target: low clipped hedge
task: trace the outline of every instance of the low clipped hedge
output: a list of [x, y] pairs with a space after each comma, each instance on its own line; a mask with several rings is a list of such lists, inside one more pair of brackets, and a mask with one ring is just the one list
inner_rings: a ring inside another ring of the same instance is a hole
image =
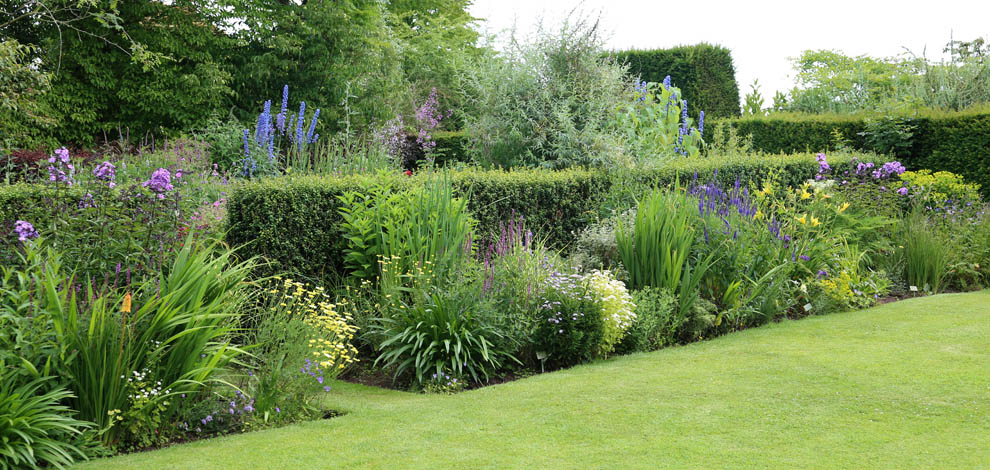
[[[990, 196], [990, 113], [986, 109], [954, 113], [929, 112], [913, 117], [904, 118], [907, 124], [915, 126], [909, 148], [903, 151], [906, 156], [899, 160], [910, 170], [929, 169], [935, 171], [948, 171], [962, 175], [967, 181], [980, 184], [983, 197]], [[769, 153], [813, 152], [826, 151], [834, 147], [833, 133], [838, 130], [853, 148], [863, 151], [874, 151], [862, 133], [867, 130], [866, 120], [880, 116], [858, 115], [815, 115], [783, 113], [762, 117], [751, 117], [729, 120], [740, 135], [752, 135], [754, 148]]]
[[[738, 179], [741, 184], [758, 183], [771, 172], [778, 171], [785, 184], [798, 185], [817, 174], [818, 165], [814, 154], [796, 154], [680, 159], [658, 168], [619, 172], [579, 169], [555, 171], [545, 170], [454, 170], [449, 173], [455, 194], [469, 198], [469, 208], [476, 219], [482, 236], [496, 233], [500, 224], [514, 215], [523, 217], [527, 226], [554, 247], [565, 248], [573, 241], [574, 235], [599, 216], [599, 206], [615, 183], [631, 177], [639, 183], [666, 185], [679, 181], [685, 183], [696, 177], [706, 179], [716, 178], [730, 184]], [[332, 278], [343, 273], [343, 239], [337, 226], [340, 222], [338, 196], [348, 191], [360, 191], [382, 176], [364, 176], [322, 177], [309, 176], [272, 179], [240, 185], [233, 189], [228, 200], [228, 243], [243, 246], [242, 255], [261, 255], [271, 261], [270, 270], [316, 279]], [[424, 184], [429, 175], [391, 176], [396, 190]], [[832, 155], [829, 161], [835, 171], [845, 171], [854, 155]], [[874, 156], [860, 155], [861, 160], [876, 161]]]

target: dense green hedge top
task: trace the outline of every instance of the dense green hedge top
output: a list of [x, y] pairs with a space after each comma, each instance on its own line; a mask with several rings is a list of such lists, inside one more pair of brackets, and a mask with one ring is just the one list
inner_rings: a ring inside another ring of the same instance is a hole
[[[619, 190], [645, 191], [643, 185], [689, 184], [696, 176], [705, 182], [716, 176], [721, 183], [759, 184], [770, 172], [778, 172], [784, 183], [796, 186], [814, 177], [818, 168], [814, 153], [786, 155], [742, 155], [727, 157], [700, 157], [671, 160], [659, 167], [605, 170], [573, 169], [556, 171], [533, 169], [502, 170], [462, 169], [447, 172], [456, 195], [468, 198], [468, 207], [478, 222], [476, 238], [489, 238], [498, 233], [500, 225], [514, 216], [523, 218], [527, 227], [553, 247], [566, 248], [575, 238], [575, 234], [602, 215], [607, 200]], [[316, 280], [332, 278], [343, 273], [342, 249], [344, 244], [339, 227], [340, 195], [350, 191], [360, 191], [385, 178], [395, 191], [422, 185], [433, 175], [421, 172], [409, 176], [398, 174], [360, 175], [337, 177], [297, 176], [274, 178], [231, 185], [227, 205], [227, 241], [236, 246], [243, 244], [242, 255], [261, 255], [271, 261], [270, 272], [286, 272]], [[9, 241], [14, 220], [21, 219], [43, 226], [51, 220], [50, 202], [54, 195], [53, 186], [19, 184], [0, 187], [0, 236]], [[829, 155], [829, 163], [837, 172], [848, 168], [854, 154]], [[60, 197], [80, 198], [82, 189], [64, 187]], [[875, 155], [855, 155], [863, 161], [880, 161]]]
[[[962, 175], [967, 181], [980, 184], [984, 196], [990, 195], [990, 109], [981, 108], [958, 112], [926, 111], [901, 118], [914, 128], [909, 146], [900, 160], [909, 170], [928, 169], [935, 171], [949, 171]], [[841, 115], [829, 114], [818, 115], [783, 113], [768, 116], [750, 117], [727, 120], [743, 135], [751, 135], [755, 149], [772, 153], [810, 152], [827, 151], [837, 145], [833, 136], [837, 131], [853, 148], [864, 151], [874, 150], [864, 133], [869, 119], [882, 117], [876, 114]]]
[[[731, 184], [738, 178], [742, 184], [758, 183], [771, 172], [779, 170], [785, 184], [798, 185], [817, 174], [818, 164], [813, 153], [793, 155], [762, 155], [679, 159], [657, 168], [608, 171], [580, 169], [554, 171], [533, 169], [513, 170], [491, 170], [471, 169], [455, 170], [448, 173], [456, 195], [468, 197], [469, 210], [478, 221], [478, 238], [491, 237], [513, 216], [524, 218], [526, 226], [552, 246], [564, 248], [574, 241], [575, 234], [601, 215], [603, 202], [615, 186], [628, 182], [664, 185], [678, 181], [687, 185], [696, 175], [705, 182], [716, 175], [720, 181]], [[228, 241], [235, 245], [246, 244], [243, 254], [264, 256], [273, 262], [272, 272], [287, 272], [318, 279], [342, 274], [342, 250], [344, 242], [337, 226], [340, 221], [338, 195], [370, 185], [376, 176], [321, 177], [309, 176], [273, 179], [239, 185], [232, 190], [228, 204]], [[432, 176], [424, 174], [389, 176], [396, 190], [423, 184]], [[832, 155], [828, 161], [838, 172], [847, 168], [853, 155]], [[875, 156], [859, 155], [864, 161], [877, 161]]]
[[738, 116], [740, 112], [739, 104], [740, 100], [738, 84], [735, 77], [735, 71], [730, 51], [724, 47], [704, 43], [696, 45], [675, 47], [668, 49], [613, 51], [612, 56], [628, 64], [630, 74], [646, 81], [660, 83], [667, 75], [671, 76], [673, 84], [680, 88], [688, 102], [690, 115], [696, 118], [701, 110], [705, 111], [707, 117], [725, 117]]

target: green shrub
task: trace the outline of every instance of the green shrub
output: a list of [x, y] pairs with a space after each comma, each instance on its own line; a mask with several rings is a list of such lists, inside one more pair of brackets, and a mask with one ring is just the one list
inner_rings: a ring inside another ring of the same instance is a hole
[[453, 197], [450, 181], [445, 174], [435, 179], [428, 180], [423, 187], [400, 192], [392, 192], [390, 186], [374, 185], [366, 195], [350, 191], [339, 197], [344, 206], [339, 210], [344, 221], [341, 225], [346, 243], [344, 260], [350, 274], [356, 278], [371, 281], [380, 277], [384, 283], [390, 280], [379, 268], [382, 259], [394, 260], [393, 272], [404, 273], [419, 269], [432, 269], [443, 281], [449, 277], [466, 254], [468, 238], [473, 229], [473, 222], [467, 212], [465, 199]]
[[520, 43], [515, 40], [499, 54], [483, 54], [466, 71], [464, 94], [470, 98], [463, 111], [464, 128], [470, 137], [468, 149], [473, 161], [489, 168], [536, 167], [562, 168], [576, 166], [603, 166], [618, 154], [617, 140], [609, 128], [611, 117], [624, 100], [627, 83], [625, 67], [601, 55], [603, 39], [593, 19], [579, 17], [567, 19], [558, 31], [547, 31], [541, 28], [530, 42]]
[[646, 81], [660, 83], [669, 75], [675, 83], [679, 85], [684, 92], [684, 99], [688, 100], [693, 117], [697, 118], [697, 112], [703, 110], [712, 118], [739, 116], [739, 89], [730, 50], [725, 47], [702, 43], [697, 45], [683, 46], [666, 49], [620, 51], [609, 54], [620, 62], [628, 64], [630, 75]]
[[[687, 101], [682, 99], [681, 90], [671, 85], [666, 81], [662, 83], [645, 82], [635, 83], [627, 101], [615, 112], [612, 124], [616, 133], [621, 136], [624, 154], [635, 160], [663, 160], [680, 156], [698, 156], [702, 150], [703, 110], [696, 120], [692, 121], [686, 113]], [[691, 123], [698, 123], [693, 128]]]
[[538, 359], [551, 368], [566, 367], [589, 361], [598, 357], [605, 339], [606, 324], [603, 320], [601, 298], [591, 295], [584, 277], [578, 274], [569, 274], [553, 273], [548, 279], [540, 297], [541, 304], [537, 311], [537, 326], [534, 336], [533, 348]]
[[646, 351], [652, 351], [678, 343], [676, 319], [677, 299], [667, 290], [648, 287], [632, 292], [632, 301], [635, 305], [636, 318], [626, 335], [616, 347], [617, 354]]

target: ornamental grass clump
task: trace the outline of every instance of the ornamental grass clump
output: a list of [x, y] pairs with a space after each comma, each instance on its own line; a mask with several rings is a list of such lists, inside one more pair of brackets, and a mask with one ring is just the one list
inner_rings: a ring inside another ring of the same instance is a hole
[[636, 290], [647, 286], [670, 290], [677, 293], [679, 301], [678, 312], [683, 317], [689, 316], [697, 296], [700, 283], [713, 262], [715, 251], [706, 257], [692, 262], [692, 250], [699, 236], [696, 230], [696, 205], [684, 192], [655, 190], [640, 201], [633, 226], [620, 223], [616, 232], [620, 256], [629, 274], [630, 284]]

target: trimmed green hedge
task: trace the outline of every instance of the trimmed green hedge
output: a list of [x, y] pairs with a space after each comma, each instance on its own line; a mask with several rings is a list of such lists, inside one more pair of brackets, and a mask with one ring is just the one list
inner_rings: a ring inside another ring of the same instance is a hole
[[[905, 153], [910, 156], [900, 159], [909, 170], [928, 169], [935, 171], [949, 171], [962, 175], [967, 181], [980, 184], [983, 196], [990, 196], [990, 112], [978, 111], [955, 113], [929, 113], [916, 117], [906, 118], [908, 124], [915, 126], [910, 147]], [[859, 134], [866, 130], [866, 120], [877, 116], [851, 115], [812, 115], [787, 113], [761, 117], [751, 117], [729, 120], [741, 135], [752, 135], [754, 148], [771, 153], [809, 152], [826, 151], [835, 147], [832, 130], [840, 132], [853, 148], [865, 151], [873, 150], [865, 137]]]
[[[455, 193], [469, 198], [469, 208], [479, 223], [480, 237], [496, 233], [500, 224], [514, 214], [523, 217], [527, 226], [553, 246], [564, 249], [575, 239], [575, 234], [600, 215], [603, 202], [614, 185], [630, 179], [637, 183], [665, 185], [677, 181], [687, 185], [696, 175], [705, 181], [717, 174], [720, 181], [731, 185], [738, 177], [742, 184], [757, 183], [771, 171], [780, 170], [785, 183], [798, 185], [815, 176], [818, 166], [813, 154], [680, 159], [660, 168], [610, 173], [594, 170], [574, 169], [558, 171], [536, 170], [489, 171], [477, 169], [457, 170], [450, 173]], [[338, 194], [367, 187], [374, 176], [353, 176], [341, 178], [303, 176], [274, 179], [240, 185], [234, 188], [229, 196], [227, 241], [234, 245], [248, 244], [241, 250], [244, 255], [261, 255], [272, 261], [271, 272], [285, 272], [316, 279], [332, 277], [342, 273], [344, 242], [336, 225], [340, 222]], [[393, 176], [396, 190], [424, 183], [426, 175]], [[844, 170], [852, 159], [851, 155], [830, 156], [830, 164], [838, 171]], [[859, 156], [862, 160], [875, 161], [873, 156]]]
[[681, 89], [688, 103], [689, 113], [696, 118], [702, 109], [709, 118], [740, 116], [740, 95], [730, 51], [725, 47], [702, 43], [697, 45], [675, 47], [670, 49], [634, 50], [611, 52], [612, 56], [628, 64], [630, 74], [650, 82], [661, 83], [667, 74], [671, 76], [674, 85]]

